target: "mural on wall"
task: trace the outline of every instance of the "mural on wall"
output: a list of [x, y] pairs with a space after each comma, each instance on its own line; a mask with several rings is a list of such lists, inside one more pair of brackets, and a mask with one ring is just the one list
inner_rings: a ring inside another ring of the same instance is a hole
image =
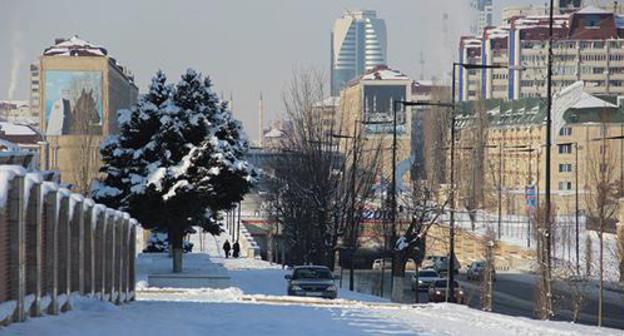
[[102, 73], [98, 71], [79, 71], [57, 70], [47, 70], [45, 74], [45, 101], [46, 135], [74, 135], [101, 134], [101, 129], [103, 117], [102, 96]]

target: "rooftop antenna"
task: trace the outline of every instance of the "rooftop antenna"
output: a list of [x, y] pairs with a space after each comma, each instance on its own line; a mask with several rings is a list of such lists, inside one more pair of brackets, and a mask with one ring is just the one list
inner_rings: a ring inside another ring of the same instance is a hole
[[421, 68], [420, 71], [420, 80], [424, 80], [424, 75], [425, 61], [423, 52], [421, 50], [420, 55], [419, 64]]
[[260, 92], [259, 101], [259, 107], [258, 105], [259, 111], [258, 110], [259, 116], [259, 126], [258, 124], [259, 130], [259, 142], [258, 140], [259, 147], [263, 147], [263, 142], [264, 134], [263, 136], [264, 128], [263, 130], [264, 118], [264, 108], [262, 92]]

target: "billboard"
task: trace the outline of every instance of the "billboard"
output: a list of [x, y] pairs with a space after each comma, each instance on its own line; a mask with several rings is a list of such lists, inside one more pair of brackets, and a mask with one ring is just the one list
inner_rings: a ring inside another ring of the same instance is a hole
[[[367, 133], [376, 134], [393, 134], [393, 107], [394, 101], [404, 101], [406, 97], [406, 85], [365, 85], [363, 91], [364, 97], [364, 121], [366, 122], [365, 129]], [[404, 106], [397, 106], [397, 134], [404, 134], [406, 130]]]
[[74, 135], [101, 134], [103, 116], [102, 93], [102, 72], [96, 71], [52, 70], [46, 70], [45, 75], [45, 87], [44, 98], [46, 135]]

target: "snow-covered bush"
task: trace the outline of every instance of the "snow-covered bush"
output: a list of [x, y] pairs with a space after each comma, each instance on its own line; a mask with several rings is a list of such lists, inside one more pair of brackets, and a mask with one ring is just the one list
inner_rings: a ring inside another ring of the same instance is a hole
[[[156, 253], [169, 252], [169, 248], [170, 244], [167, 238], [167, 234], [163, 233], [154, 232], [150, 234], [150, 235], [146, 243], [146, 248], [142, 251], [145, 253]], [[184, 253], [188, 253], [192, 252], [194, 244], [185, 239], [183, 242], [183, 249]]]

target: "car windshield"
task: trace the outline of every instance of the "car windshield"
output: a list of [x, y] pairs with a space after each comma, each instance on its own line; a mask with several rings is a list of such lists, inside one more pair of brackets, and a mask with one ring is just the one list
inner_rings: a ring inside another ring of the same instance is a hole
[[434, 271], [423, 271], [418, 273], [418, 275], [421, 277], [437, 277], [437, 273]]
[[[445, 279], [443, 280], [438, 280], [434, 283], [434, 287], [439, 288], [445, 288], [447, 285], [447, 280]], [[459, 286], [459, 284], [455, 281], [454, 280], [453, 287], [455, 288]]]
[[332, 279], [331, 273], [328, 269], [324, 268], [299, 268], [294, 271], [293, 275], [293, 279]]

